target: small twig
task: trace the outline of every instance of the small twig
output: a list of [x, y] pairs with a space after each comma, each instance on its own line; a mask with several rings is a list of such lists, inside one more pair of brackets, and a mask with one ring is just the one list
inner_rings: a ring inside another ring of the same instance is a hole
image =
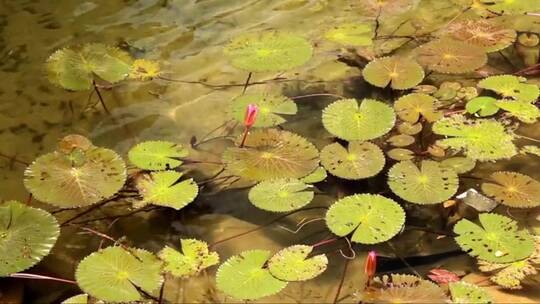
[[242, 95], [245, 94], [246, 91], [249, 85], [249, 83], [252, 77], [253, 73], [251, 72], [249, 72], [249, 73], [243, 88]]
[[16, 278], [27, 279], [46, 280], [60, 282], [72, 284], [77, 285], [76, 281], [59, 278], [48, 276], [34, 274], [26, 273], [13, 273], [15, 274], [10, 274], [9, 277]]
[[161, 286], [159, 295], [158, 304], [162, 304], [163, 300], [164, 292], [166, 281], [166, 276], [163, 276], [163, 279], [162, 286]]
[[329, 239], [321, 241], [315, 244], [314, 244], [310, 246], [314, 248], [327, 244], [332, 243], [340, 239], [341, 238], [331, 238], [333, 239]]
[[324, 216], [323, 218], [315, 218], [307, 221], [306, 222], [304, 218], [301, 222], [300, 221], [297, 225], [297, 229], [295, 230], [293, 230], [281, 225], [277, 226], [291, 233], [296, 234], [304, 227], [309, 224], [318, 221], [323, 221], [325, 220]]
[[528, 140], [535, 142], [540, 143], [540, 140], [534, 138], [528, 137], [523, 135], [515, 134], [517, 137]]
[[101, 104], [105, 111], [108, 115], [111, 115], [111, 113], [107, 107], [105, 103], [102, 95], [101, 94], [95, 81], [93, 81], [93, 87], [99, 99]]
[[28, 166], [31, 164], [29, 163], [18, 159], [14, 156], [9, 156], [5, 154], [1, 153], [0, 152], [0, 157], [4, 158], [12, 162], [17, 163], [21, 165]]
[[345, 280], [347, 270], [350, 260], [346, 258], [342, 274], [338, 288], [335, 295], [333, 303], [335, 304], [338, 303], [339, 296], [341, 292], [342, 287]]
[[108, 203], [117, 199], [118, 198], [117, 196], [113, 196], [113, 197], [95, 205], [84, 211], [76, 215], [60, 224], [61, 227], [66, 225], [79, 218], [103, 206]]

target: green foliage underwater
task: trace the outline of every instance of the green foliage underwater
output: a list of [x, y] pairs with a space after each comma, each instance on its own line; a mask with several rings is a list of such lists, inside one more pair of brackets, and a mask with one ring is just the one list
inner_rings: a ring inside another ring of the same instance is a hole
[[540, 302], [540, 159], [540, 88], [540, 0], [217, 0], [63, 1], [3, 1], [0, 5], [0, 172], [0, 303], [501, 303]]

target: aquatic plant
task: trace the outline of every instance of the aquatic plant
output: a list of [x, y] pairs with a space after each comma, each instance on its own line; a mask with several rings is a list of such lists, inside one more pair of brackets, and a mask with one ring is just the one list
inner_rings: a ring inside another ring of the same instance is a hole
[[480, 19], [474, 20], [464, 20], [452, 23], [442, 31], [442, 36], [448, 36], [456, 40], [465, 42], [482, 48], [487, 52], [494, 52], [505, 48], [511, 45], [516, 40], [517, 34], [515, 30], [510, 28], [505, 27], [498, 24], [492, 20]]
[[147, 141], [138, 144], [130, 149], [128, 155], [129, 161], [139, 168], [145, 170], [163, 170], [176, 168], [183, 163], [182, 159], [188, 156], [188, 150], [184, 147], [173, 142], [161, 141]]
[[487, 56], [485, 52], [482, 48], [463, 42], [446, 38], [442, 38], [442, 39], [431, 41], [419, 47], [416, 51], [416, 58], [419, 63], [436, 72], [454, 74], [458, 74], [470, 72], [482, 67], [487, 63]]
[[490, 182], [486, 182], [482, 184], [482, 191], [488, 196], [493, 198], [500, 203], [511, 207], [522, 208], [531, 208], [540, 206], [540, 182], [528, 176], [515, 172], [496, 172], [490, 175]]
[[294, 101], [285, 96], [280, 95], [262, 94], [245, 94], [237, 97], [231, 102], [230, 112], [232, 117], [239, 122], [244, 122], [247, 107], [251, 104], [256, 106], [258, 110], [257, 117], [252, 126], [255, 127], [273, 127], [286, 122], [285, 117], [293, 115], [297, 113], [297, 107]]
[[331, 29], [327, 31], [324, 36], [328, 40], [339, 43], [344, 45], [353, 46], [367, 46], [372, 45], [373, 30], [371, 24], [353, 23], [347, 23], [335, 26]]
[[379, 58], [368, 63], [362, 72], [364, 79], [372, 85], [383, 88], [389, 85], [392, 89], [401, 90], [409, 89], [419, 84], [424, 78], [424, 72], [421, 66], [412, 59], [410, 58], [393, 56]]
[[442, 288], [431, 282], [412, 275], [400, 274], [391, 274], [378, 277], [373, 280], [374, 284], [366, 290], [365, 301], [372, 302], [395, 303], [395, 302], [404, 303], [441, 303], [447, 301], [447, 298]]
[[280, 179], [265, 180], [250, 189], [249, 194], [249, 199], [252, 204], [261, 209], [274, 212], [286, 212], [296, 210], [310, 203], [314, 196], [314, 192], [310, 190], [310, 186], [299, 180], [295, 179], [282, 178]]
[[347, 149], [338, 143], [328, 145], [322, 149], [320, 156], [322, 165], [332, 174], [338, 177], [345, 179], [354, 180], [368, 178], [376, 175], [383, 169], [385, 162], [385, 158], [381, 149], [376, 145], [369, 142], [353, 141], [349, 143]]
[[177, 277], [185, 278], [198, 275], [203, 270], [219, 263], [219, 255], [215, 252], [210, 252], [208, 246], [205, 242], [194, 239], [181, 239], [181, 252], [168, 246], [164, 247], [158, 254], [158, 256], [164, 263], [163, 270]]
[[479, 287], [473, 284], [465, 282], [453, 282], [449, 284], [449, 287], [453, 303], [492, 303], [492, 299], [486, 291]]

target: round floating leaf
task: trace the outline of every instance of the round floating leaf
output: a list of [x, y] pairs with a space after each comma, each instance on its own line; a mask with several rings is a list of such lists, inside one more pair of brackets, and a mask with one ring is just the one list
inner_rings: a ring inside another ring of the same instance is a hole
[[353, 141], [349, 143], [347, 149], [337, 142], [326, 146], [321, 152], [321, 164], [332, 174], [341, 178], [352, 180], [368, 178], [376, 175], [383, 169], [385, 162], [385, 158], [380, 148], [375, 144], [368, 142]]
[[125, 79], [130, 73], [132, 69], [132, 59], [129, 54], [117, 48], [97, 43], [91, 43], [83, 46], [81, 53], [85, 61], [91, 68], [92, 72], [102, 79], [111, 83], [115, 83]]
[[147, 170], [161, 170], [174, 169], [182, 164], [182, 159], [188, 155], [188, 150], [181, 145], [166, 141], [146, 141], [136, 145], [129, 151], [128, 156], [129, 160], [140, 169]]
[[346, 24], [343, 24], [336, 26], [329, 30], [325, 34], [325, 38], [331, 41], [339, 43], [344, 45], [351, 46], [367, 46], [372, 45], [373, 30], [371, 25], [367, 24], [361, 24], [350, 23]]
[[310, 186], [296, 179], [282, 178], [283, 179], [265, 180], [250, 189], [249, 194], [249, 199], [252, 204], [261, 209], [274, 212], [286, 212], [296, 210], [310, 203], [314, 197], [314, 192], [307, 189], [311, 187]]
[[339, 200], [330, 207], [326, 215], [326, 223], [330, 230], [335, 234], [339, 236], [345, 236], [354, 231], [351, 241], [359, 243], [368, 244], [380, 243], [388, 240], [395, 236], [401, 230], [405, 220], [405, 214], [401, 206], [392, 200], [380, 195], [366, 194], [358, 194], [345, 197]]
[[540, 182], [526, 175], [514, 172], [501, 171], [493, 173], [490, 178], [493, 182], [487, 182], [482, 184], [482, 190], [486, 195], [507, 206], [519, 208], [531, 208], [540, 206]]
[[62, 302], [61, 304], [87, 304], [88, 302], [88, 295], [86, 294], [80, 294], [75, 296], [74, 296], [67, 299]]
[[246, 70], [252, 72], [276, 72], [289, 70], [302, 65], [308, 61], [312, 56], [313, 49], [311, 43], [302, 37], [287, 33], [276, 31], [264, 31], [260, 32], [244, 34], [234, 39], [225, 47], [224, 52], [229, 59], [232, 65], [237, 68]]
[[236, 175], [252, 180], [260, 181], [269, 179], [284, 178], [301, 178], [313, 172], [318, 166], [319, 161], [318, 156], [318, 150], [312, 144], [302, 137], [290, 132], [271, 129], [257, 130], [250, 132], [243, 148], [233, 147], [226, 150], [223, 155], [223, 161], [231, 172]]
[[400, 90], [409, 89], [419, 84], [425, 76], [422, 67], [417, 62], [410, 58], [393, 56], [394, 57], [384, 57], [376, 59], [366, 65], [362, 72], [364, 79], [371, 84], [378, 87], [384, 88], [389, 85], [393, 89]]
[[492, 300], [489, 294], [483, 289], [473, 284], [461, 281], [459, 282], [455, 282], [449, 283], [449, 287], [453, 302], [454, 303], [492, 303]]
[[129, 74], [129, 79], [146, 80], [152, 80], [160, 75], [160, 67], [158, 62], [156, 61], [141, 59], [136, 59], [132, 64], [131, 70]]
[[124, 185], [126, 178], [126, 171], [124, 161], [113, 151], [105, 148], [91, 147], [84, 151], [77, 149], [77, 153], [67, 154], [59, 152], [48, 153], [37, 158], [25, 171], [24, 185], [36, 199], [56, 206], [68, 208], [91, 205], [114, 195]]
[[54, 217], [46, 211], [30, 207], [16, 201], [9, 201], [0, 205], [0, 277], [25, 270], [39, 262], [42, 258], [48, 254], [54, 245], [60, 233], [59, 225]]
[[158, 256], [165, 264], [164, 271], [168, 272], [177, 277], [185, 278], [199, 274], [202, 270], [217, 264], [219, 263], [219, 255], [215, 252], [210, 252], [207, 243], [194, 239], [181, 239], [181, 247], [182, 253], [170, 247], [166, 246], [159, 252]]
[[483, 119], [467, 120], [463, 115], [454, 115], [435, 122], [432, 129], [435, 134], [450, 136], [450, 138], [442, 139], [437, 141], [437, 145], [444, 147], [449, 147], [456, 150], [464, 150], [467, 157], [481, 161], [495, 160], [509, 158], [517, 154], [517, 149], [513, 142], [514, 136], [507, 131], [504, 125], [499, 122], [494, 120]]
[[479, 214], [480, 226], [466, 219], [460, 220], [454, 227], [454, 232], [459, 235], [455, 239], [461, 248], [470, 255], [486, 261], [500, 263], [506, 263], [524, 259], [531, 255], [534, 249], [534, 243], [530, 234], [525, 230], [519, 230], [516, 222], [509, 218], [501, 215], [488, 213]]
[[270, 255], [270, 251], [260, 250], [254, 250], [250, 251], [245, 251], [238, 255], [233, 256], [221, 265], [218, 270], [216, 276], [216, 280], [217, 288], [230, 296], [240, 300], [252, 300], [276, 294], [288, 285], [288, 283], [280, 280], [271, 275], [270, 271], [264, 267]]
[[457, 174], [453, 169], [446, 167], [435, 161], [423, 160], [420, 169], [411, 161], [403, 161], [396, 164], [388, 171], [388, 183], [392, 191], [401, 198], [410, 202], [420, 204], [434, 204], [442, 202], [452, 197], [457, 191], [459, 184]]
[[249, 104], [254, 104], [258, 106], [258, 112], [254, 127], [269, 127], [276, 126], [287, 121], [281, 115], [294, 115], [297, 111], [297, 107], [293, 100], [285, 96], [281, 95], [255, 94], [246, 94], [235, 98], [232, 102], [231, 107], [231, 115], [239, 122], [243, 122], [245, 117], [246, 109]]
[[273, 276], [283, 281], [304, 281], [312, 279], [318, 276], [326, 270], [328, 262], [326, 255], [322, 254], [307, 258], [312, 251], [314, 247], [305, 245], [295, 245], [283, 249], [276, 253], [268, 262], [268, 269]]
[[481, 117], [491, 116], [495, 114], [499, 111], [499, 107], [496, 104], [497, 99], [491, 97], [484, 96], [480, 97], [477, 97], [467, 102], [465, 109], [466, 109], [467, 113], [473, 114], [477, 114]]
[[503, 100], [505, 101], [497, 101], [496, 106], [508, 112], [513, 116], [525, 123], [531, 124], [536, 122], [540, 116], [540, 109], [534, 104], [528, 102], [518, 101], [509, 101]]
[[397, 129], [400, 133], [410, 135], [414, 135], [420, 133], [423, 127], [421, 123], [417, 123], [413, 124], [405, 121], [405, 122], [402, 123], [398, 125]]
[[510, 75], [499, 75], [489, 77], [482, 80], [478, 83], [478, 87], [496, 92], [506, 98], [512, 98], [524, 102], [535, 102], [540, 95], [540, 91], [538, 86], [534, 84], [526, 84], [526, 78]]
[[487, 56], [482, 48], [463, 42], [450, 39], [444, 38], [429, 42], [421, 46], [417, 50], [417, 59], [420, 64], [427, 66], [431, 70], [442, 73], [459, 74], [473, 71], [483, 66], [487, 63]]
[[366, 289], [364, 301], [368, 303], [447, 303], [448, 301], [442, 288], [430, 281], [422, 279], [418, 277], [410, 275], [395, 274], [391, 274], [390, 277], [386, 275], [375, 278], [371, 287]]
[[429, 122], [433, 122], [443, 117], [442, 112], [437, 111], [435, 105], [436, 99], [429, 95], [421, 93], [413, 93], [404, 96], [400, 98], [395, 102], [394, 107], [397, 115], [403, 120], [410, 123], [416, 123], [421, 115]]
[[116, 246], [106, 248], [93, 253], [82, 260], [78, 266], [75, 275], [79, 287], [86, 293], [94, 297], [107, 302], [124, 302], [137, 301], [143, 299], [140, 290], [151, 293], [158, 289], [161, 284], [163, 279], [160, 272], [162, 266], [162, 262], [150, 252], [139, 249], [130, 249], [129, 251], [121, 247]]
[[471, 20], [467, 19], [451, 23], [442, 33], [456, 40], [480, 47], [487, 52], [493, 52], [501, 50], [513, 44], [517, 36], [516, 30], [504, 27], [491, 20], [483, 19], [477, 19]]
[[395, 123], [395, 114], [392, 108], [384, 103], [376, 100], [368, 99], [364, 99], [359, 106], [355, 99], [343, 99], [335, 102], [326, 107], [323, 111], [322, 119], [324, 126], [328, 132], [340, 138], [348, 141], [359, 140], [370, 140], [382, 136], [391, 130]]
[[193, 201], [198, 194], [198, 185], [191, 179], [179, 181], [183, 174], [175, 171], [158, 171], [141, 177], [137, 183], [137, 187], [142, 195], [143, 197], [142, 204], [151, 204], [173, 208], [178, 210], [184, 207]]
[[473, 170], [476, 165], [476, 161], [472, 159], [465, 157], [452, 157], [442, 161], [440, 164], [443, 166], [448, 167], [454, 170], [457, 174], [461, 174], [466, 173], [472, 170]]
[[482, 0], [481, 5], [486, 9], [491, 12], [498, 14], [514, 15], [515, 14], [524, 14], [530, 12], [538, 12], [540, 9], [540, 3], [535, 1], [524, 1], [508, 0], [504, 0], [490, 1]]
[[312, 184], [324, 181], [327, 177], [327, 172], [323, 167], [319, 166], [313, 172], [306, 176], [301, 179], [302, 182], [308, 184]]
[[397, 135], [390, 137], [387, 141], [392, 145], [398, 147], [403, 147], [408, 146], [414, 143], [415, 142], [415, 138], [412, 136], [404, 134], [399, 134], [401, 135]]
[[413, 151], [406, 149], [400, 148], [396, 148], [388, 151], [387, 152], [388, 157], [394, 160], [400, 161], [409, 160], [413, 159], [415, 156]]
[[69, 90], [78, 91], [87, 90], [91, 88], [93, 79], [91, 66], [88, 65], [83, 57], [79, 52], [66, 48], [55, 51], [47, 60], [46, 67], [49, 81], [65, 89]]

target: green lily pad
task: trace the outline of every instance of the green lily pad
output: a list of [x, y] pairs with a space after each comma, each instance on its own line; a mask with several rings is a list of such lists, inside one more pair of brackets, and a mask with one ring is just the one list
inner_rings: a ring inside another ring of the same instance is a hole
[[88, 295], [86, 294], [81, 294], [74, 296], [67, 299], [61, 302], [63, 303], [60, 304], [87, 304], [88, 302]]
[[432, 70], [440, 73], [457, 74], [471, 72], [483, 66], [487, 63], [487, 56], [484, 50], [480, 47], [463, 42], [447, 38], [441, 38], [443, 39], [434, 40], [419, 47], [416, 52], [418, 62]]
[[369, 142], [353, 141], [348, 144], [348, 148], [343, 147], [340, 143], [335, 143], [328, 145], [322, 149], [320, 157], [322, 165], [332, 174], [338, 177], [346, 179], [353, 180], [368, 178], [376, 175], [383, 169], [385, 162], [384, 154], [378, 146]]
[[366, 290], [363, 300], [368, 303], [447, 303], [448, 301], [442, 288], [432, 282], [413, 275], [395, 274], [390, 274], [390, 276], [386, 275], [374, 278], [370, 288]]
[[469, 171], [473, 170], [476, 165], [476, 161], [472, 159], [465, 157], [451, 157], [440, 162], [441, 166], [445, 166], [453, 169], [457, 174], [461, 174], [469, 172]]
[[137, 183], [137, 187], [143, 197], [142, 204], [151, 204], [173, 208], [178, 210], [184, 207], [193, 201], [198, 194], [198, 185], [191, 179], [179, 181], [183, 174], [175, 171], [158, 171], [141, 177]]
[[433, 122], [443, 117], [442, 112], [437, 111], [435, 104], [437, 100], [433, 97], [429, 95], [421, 93], [413, 93], [404, 96], [400, 98], [395, 102], [394, 107], [397, 115], [403, 120], [410, 123], [416, 123], [421, 115], [429, 122]]
[[345, 236], [354, 231], [351, 241], [364, 244], [374, 244], [383, 242], [390, 239], [400, 232], [405, 221], [405, 214], [401, 206], [392, 200], [380, 195], [374, 194], [357, 194], [342, 198], [332, 205], [327, 212], [326, 217], [326, 221], [327, 225], [332, 232], [339, 236]]
[[149, 252], [141, 249], [129, 249], [129, 251], [119, 246], [112, 246], [93, 253], [82, 260], [79, 264], [75, 274], [76, 280], [80, 288], [86, 293], [94, 297], [107, 302], [129, 302], [142, 300], [143, 296], [139, 290], [151, 293], [157, 290], [162, 283], [163, 279], [161, 272], [162, 263], [156, 256]]
[[441, 139], [436, 142], [441, 147], [449, 147], [456, 150], [464, 150], [467, 157], [480, 161], [497, 160], [511, 157], [517, 154], [517, 149], [513, 142], [514, 136], [506, 130], [505, 126], [496, 120], [483, 119], [467, 120], [463, 115], [454, 115], [435, 122], [432, 129], [435, 134], [447, 136], [451, 138]]
[[397, 195], [403, 199], [410, 202], [420, 204], [436, 204], [449, 199], [456, 193], [459, 185], [457, 174], [453, 169], [446, 167], [435, 161], [423, 160], [419, 169], [412, 161], [403, 161], [395, 164], [388, 172], [388, 183], [392, 191]]
[[420, 123], [414, 123], [407, 122], [405, 121], [397, 126], [397, 130], [402, 134], [413, 135], [420, 133], [422, 131], [423, 125]]
[[394, 160], [401, 161], [410, 160], [414, 159], [415, 155], [414, 152], [408, 149], [399, 148], [395, 148], [387, 151], [387, 156], [392, 159]]
[[181, 159], [188, 155], [188, 150], [181, 145], [166, 141], [145, 141], [135, 146], [129, 151], [128, 156], [129, 160], [139, 168], [145, 170], [164, 170], [173, 169], [179, 166], [183, 163]]
[[473, 284], [461, 281], [459, 282], [455, 282], [449, 283], [449, 287], [453, 302], [454, 303], [492, 303], [493, 301], [491, 297], [487, 292], [487, 291]]
[[270, 252], [265, 250], [252, 250], [243, 252], [238, 255], [233, 256], [223, 263], [219, 268], [216, 275], [216, 282], [217, 288], [233, 298], [240, 300], [253, 300], [276, 294], [286, 287], [288, 283], [275, 278], [265, 266], [270, 256]]
[[254, 127], [271, 127], [279, 125], [287, 121], [285, 119], [282, 115], [293, 115], [297, 113], [297, 107], [293, 100], [285, 96], [280, 95], [258, 94], [246, 94], [237, 97], [232, 101], [231, 108], [231, 113], [234, 119], [235, 119], [239, 122], [243, 122], [245, 117], [246, 109], [249, 104], [254, 104], [258, 106], [258, 112]]
[[328, 40], [339, 43], [343, 45], [352, 46], [367, 46], [372, 45], [373, 30], [371, 24], [353, 23], [346, 23], [334, 27], [326, 32], [324, 36]]
[[422, 67], [417, 62], [410, 58], [393, 56], [394, 57], [384, 57], [376, 59], [366, 65], [362, 72], [364, 79], [371, 84], [378, 87], [384, 88], [390, 85], [391, 89], [402, 90], [413, 88], [421, 82], [425, 76]]
[[491, 97], [483, 96], [481, 97], [477, 97], [467, 102], [465, 109], [466, 109], [467, 113], [473, 114], [477, 114], [481, 117], [491, 116], [495, 114], [499, 111], [499, 107], [496, 105], [497, 99]]
[[487, 52], [495, 52], [504, 49], [513, 44], [517, 36], [515, 29], [503, 27], [494, 21], [489, 19], [467, 19], [459, 21], [450, 23], [443, 32], [443, 35], [447, 35], [456, 40], [468, 43], [482, 48]]
[[332, 134], [340, 138], [348, 141], [361, 140], [370, 140], [381, 136], [389, 132], [393, 127], [395, 123], [395, 114], [393, 109], [384, 103], [373, 99], [364, 99], [360, 104], [354, 99], [343, 99], [335, 102], [326, 107], [323, 111], [322, 119], [325, 129]]
[[525, 123], [532, 124], [536, 122], [540, 116], [540, 109], [534, 104], [528, 102], [518, 101], [511, 101], [503, 100], [496, 102], [496, 106], [506, 111], [519, 120]]
[[313, 249], [313, 246], [301, 245], [295, 245], [285, 248], [276, 253], [268, 262], [268, 269], [273, 276], [283, 281], [304, 281], [312, 279], [318, 276], [326, 270], [328, 262], [328, 258], [323, 254], [318, 255], [308, 258]]
[[488, 77], [482, 80], [477, 84], [479, 88], [487, 89], [495, 92], [506, 98], [512, 98], [524, 102], [534, 102], [540, 95], [540, 91], [537, 85], [526, 83], [526, 78], [512, 75], [500, 75]]
[[307, 184], [312, 184], [324, 181], [327, 177], [327, 172], [323, 167], [319, 166], [313, 172], [306, 176], [301, 179], [299, 180]]
[[387, 142], [396, 147], [403, 147], [408, 146], [414, 143], [416, 139], [412, 136], [404, 134], [399, 134], [388, 138]]
[[534, 247], [534, 241], [530, 234], [525, 230], [519, 230], [516, 222], [509, 218], [501, 215], [488, 213], [481, 213], [479, 216], [480, 226], [466, 219], [460, 220], [454, 227], [454, 232], [459, 235], [455, 239], [459, 246], [470, 255], [486, 261], [500, 263], [508, 263], [524, 259], [528, 257], [533, 253]]
[[540, 182], [526, 175], [514, 172], [501, 171], [491, 174], [490, 179], [494, 182], [487, 182], [482, 184], [482, 190], [486, 195], [507, 206], [518, 208], [532, 208], [540, 206]]
[[8, 276], [13, 273], [19, 272], [27, 269], [38, 263], [42, 258], [49, 254], [59, 235], [60, 231], [58, 223], [52, 215], [45, 211], [40, 209], [29, 207], [17, 201], [9, 201], [0, 205], [0, 277]]
[[168, 272], [177, 277], [184, 278], [198, 275], [202, 270], [217, 264], [219, 263], [219, 256], [217, 252], [210, 252], [207, 243], [194, 239], [181, 239], [181, 247], [182, 253], [168, 246], [164, 247], [158, 254], [159, 258], [165, 262], [164, 271]]
[[141, 59], [137, 59], [132, 62], [131, 70], [129, 75], [129, 79], [143, 80], [143, 81], [147, 80], [151, 80], [159, 76], [160, 76], [160, 67], [159, 62], [151, 60]]
[[315, 146], [299, 135], [286, 131], [281, 131], [274, 129], [261, 129], [250, 132], [243, 148], [235, 147], [228, 148], [224, 153], [222, 158], [227, 168], [233, 174], [251, 180], [259, 181], [280, 178], [301, 178], [311, 173], [318, 167], [319, 159], [319, 154]]
[[91, 146], [86, 151], [77, 150], [77, 160], [72, 157], [76, 154], [67, 154], [60, 152], [54, 152], [43, 155], [37, 158], [25, 171], [24, 185], [31, 192], [35, 199], [60, 207], [69, 208], [92, 205], [102, 200], [109, 198], [122, 188], [126, 179], [126, 170], [124, 161], [112, 150]]
[[287, 212], [299, 209], [308, 204], [314, 199], [314, 192], [307, 189], [311, 187], [310, 186], [296, 179], [283, 178], [281, 179], [265, 180], [250, 189], [249, 194], [249, 199], [251, 203], [260, 209], [275, 212]]
[[505, 0], [498, 0], [496, 1], [482, 1], [482, 6], [491, 12], [497, 13], [498, 14], [513, 15], [538, 12], [540, 9], [540, 3], [533, 1], [527, 1]]
[[230, 60], [231, 64], [237, 68], [253, 72], [276, 72], [289, 70], [295, 68], [304, 64], [311, 59], [313, 51], [311, 43], [302, 37], [288, 33], [276, 31], [263, 31], [252, 33], [244, 34], [232, 40], [224, 49], [225, 56]]

